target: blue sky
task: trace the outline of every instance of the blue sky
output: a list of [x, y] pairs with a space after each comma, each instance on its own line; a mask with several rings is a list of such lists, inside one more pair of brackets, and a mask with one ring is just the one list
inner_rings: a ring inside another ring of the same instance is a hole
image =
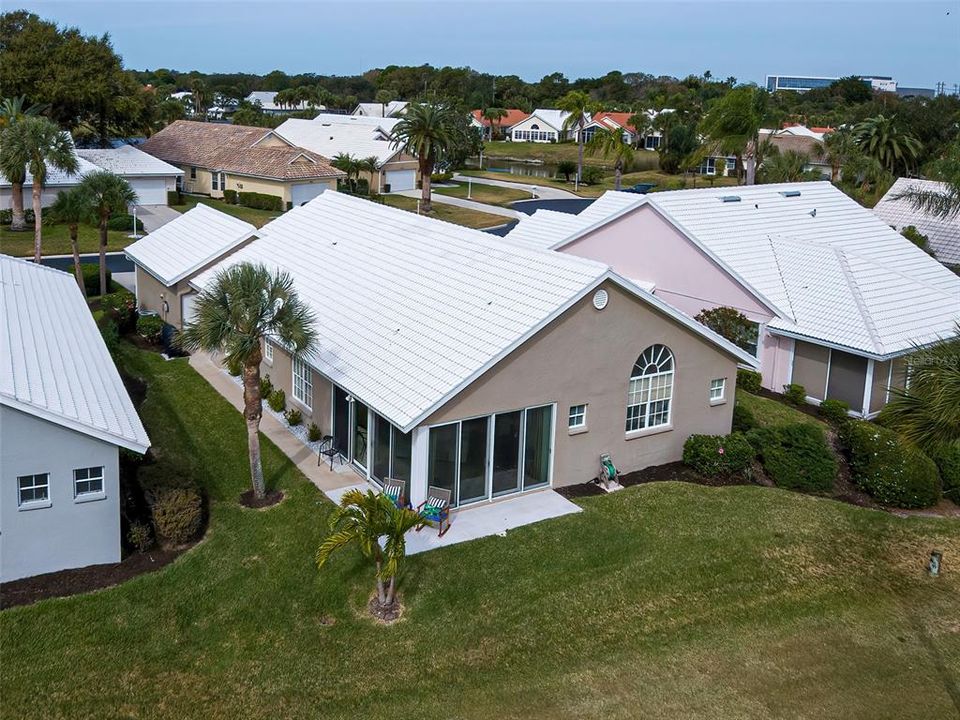
[[645, 2], [492, 2], [484, 0], [465, 2], [299, 2], [236, 0], [205, 2], [177, 0], [40, 1], [6, 0], [3, 9], [24, 8], [92, 34], [108, 32], [128, 68], [170, 67], [182, 70], [267, 72], [278, 68], [291, 73], [350, 74], [391, 64], [468, 65], [476, 69], [535, 80], [558, 69], [569, 78], [601, 75], [612, 69], [682, 76], [710, 69], [714, 75], [759, 82], [771, 73], [823, 75], [893, 75], [902, 85], [932, 87], [937, 81], [960, 83], [960, 0], [932, 2], [807, 2], [803, 0]]

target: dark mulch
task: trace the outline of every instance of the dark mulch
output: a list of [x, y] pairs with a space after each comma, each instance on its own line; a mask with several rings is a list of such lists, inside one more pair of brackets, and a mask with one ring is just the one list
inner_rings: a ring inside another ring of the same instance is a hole
[[135, 408], [139, 410], [147, 395], [147, 383], [141, 379], [129, 375], [121, 374], [122, 381], [133, 403]]
[[152, 342], [137, 333], [130, 333], [124, 337], [135, 346], [140, 349], [151, 352], [160, 353], [164, 352], [164, 348], [162, 344]]
[[375, 594], [368, 603], [368, 610], [373, 617], [378, 621], [385, 624], [393, 623], [401, 617], [403, 608], [399, 600], [395, 601], [392, 605], [382, 605]]
[[681, 461], [661, 465], [648, 467], [622, 476], [620, 481], [623, 486], [630, 486], [663, 481], [677, 481], [709, 486], [730, 486], [754, 484], [740, 474], [730, 477], [705, 477], [696, 472]]
[[278, 504], [283, 500], [284, 496], [282, 491], [276, 490], [267, 492], [263, 498], [255, 498], [252, 489], [241, 494], [240, 499], [240, 503], [245, 507], [255, 509], [263, 509]]
[[188, 549], [191, 545], [172, 550], [158, 549], [143, 553], [134, 553], [118, 563], [97, 565], [44, 574], [0, 584], [0, 609], [31, 604], [44, 599], [69, 596], [115, 586], [136, 576], [158, 570], [169, 564]]
[[772, 400], [822, 421], [825, 419], [819, 413], [818, 406], [806, 403], [799, 405], [795, 405], [789, 402], [785, 399], [784, 395], [777, 393], [765, 388], [761, 388], [759, 392], [754, 394]]

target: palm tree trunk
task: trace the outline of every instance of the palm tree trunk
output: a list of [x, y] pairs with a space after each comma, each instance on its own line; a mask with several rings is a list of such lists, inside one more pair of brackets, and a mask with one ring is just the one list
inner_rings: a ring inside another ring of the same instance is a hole
[[11, 196], [12, 216], [11, 231], [23, 231], [25, 228], [25, 219], [23, 199], [23, 183], [11, 183]]
[[74, 268], [76, 280], [83, 295], [86, 299], [86, 291], [81, 266], [78, 244], [78, 223], [71, 223], [69, 226], [69, 234], [74, 263]]
[[396, 581], [395, 575], [390, 578], [386, 598], [386, 604], [388, 607], [393, 605], [395, 601]]
[[615, 190], [621, 190], [622, 174], [622, 163], [618, 160], [615, 165]]
[[244, 417], [247, 425], [248, 441], [248, 451], [252, 485], [255, 498], [259, 499], [265, 497], [265, 486], [262, 465], [259, 432], [259, 427], [262, 414], [262, 405], [260, 391], [260, 376], [259, 367], [261, 358], [259, 352], [254, 352], [246, 361], [243, 370], [244, 404]]
[[106, 253], [108, 230], [107, 225], [109, 216], [106, 214], [101, 214], [99, 226], [99, 234], [100, 238], [99, 247], [99, 269], [100, 295], [102, 296], [108, 293], [108, 289], [106, 275]]
[[753, 154], [749, 154], [746, 159], [745, 169], [746, 171], [746, 185], [754, 185], [756, 178], [756, 159]]
[[431, 193], [431, 178], [433, 167], [433, 163], [421, 163], [421, 184], [422, 188], [421, 199], [421, 212], [428, 213], [432, 212]]
[[42, 187], [35, 177], [32, 187], [32, 204], [35, 218], [34, 221], [34, 259], [35, 263], [40, 264], [41, 260], [42, 227]]
[[377, 575], [376, 577], [377, 597], [379, 602], [382, 606], [387, 604], [386, 594], [384, 589], [384, 585], [381, 577], [382, 561], [381, 556], [378, 551], [376, 558], [376, 571]]
[[582, 183], [582, 172], [584, 152], [583, 125], [583, 121], [582, 118], [578, 126], [578, 162], [577, 179], [578, 183]]

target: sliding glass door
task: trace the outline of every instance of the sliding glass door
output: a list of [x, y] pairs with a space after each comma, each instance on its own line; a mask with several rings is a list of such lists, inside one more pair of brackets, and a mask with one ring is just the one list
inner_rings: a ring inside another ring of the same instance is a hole
[[497, 496], [518, 491], [520, 487], [520, 458], [521, 434], [523, 411], [503, 413], [494, 416], [494, 431], [492, 469], [492, 496]]
[[449, 490], [455, 497], [459, 428], [459, 424], [455, 423], [430, 429], [429, 444], [428, 485]]
[[552, 446], [553, 416], [553, 406], [542, 406], [525, 410], [525, 446], [523, 470], [523, 489], [526, 490], [547, 485], [550, 479], [550, 462]]
[[369, 417], [368, 408], [365, 404], [355, 399], [352, 404], [353, 408], [353, 429], [352, 452], [352, 459], [355, 464], [362, 469], [366, 470], [368, 462], [367, 449], [368, 451], [368, 425]]
[[464, 421], [460, 425], [459, 480], [457, 494], [457, 503], [461, 505], [488, 498], [487, 481], [487, 430], [489, 422], [488, 416]]
[[350, 419], [350, 404], [348, 400], [348, 394], [338, 386], [334, 386], [333, 415], [333, 428], [334, 446], [343, 457], [349, 457]]
[[381, 482], [387, 477], [409, 482], [412, 450], [411, 445], [411, 434], [403, 433], [383, 417], [375, 413], [371, 413], [373, 417], [373, 463], [370, 475], [376, 481]]

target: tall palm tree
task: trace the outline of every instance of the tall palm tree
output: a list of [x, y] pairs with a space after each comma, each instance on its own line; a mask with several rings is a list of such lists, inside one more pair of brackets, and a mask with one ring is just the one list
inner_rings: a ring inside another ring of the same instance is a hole
[[294, 357], [308, 353], [316, 344], [315, 317], [311, 309], [299, 298], [289, 274], [280, 271], [272, 272], [263, 264], [239, 263], [218, 272], [212, 284], [201, 292], [196, 301], [194, 320], [186, 323], [179, 337], [179, 344], [187, 351], [223, 352], [226, 362], [243, 365], [244, 413], [247, 427], [249, 463], [254, 497], [259, 499], [266, 496], [260, 450], [259, 427], [262, 414], [262, 401], [260, 389], [260, 368], [263, 342], [268, 336], [288, 349]]
[[204, 121], [207, 119], [207, 110], [209, 103], [209, 91], [205, 82], [199, 78], [193, 78], [190, 83], [191, 100], [193, 105], [194, 114]]
[[700, 124], [700, 132], [717, 146], [722, 153], [735, 155], [738, 164], [744, 166], [747, 186], [755, 184], [760, 145], [759, 132], [766, 116], [769, 96], [767, 92], [751, 85], [735, 88], [717, 100], [704, 117]]
[[489, 141], [493, 141], [495, 136], [495, 129], [502, 119], [508, 115], [508, 111], [506, 109], [497, 107], [486, 108], [482, 113], [482, 117], [490, 123]]
[[824, 136], [822, 143], [817, 146], [817, 157], [829, 163], [831, 170], [831, 182], [837, 183], [840, 179], [841, 169], [858, 150], [852, 129], [848, 127], [840, 127]]
[[79, 185], [89, 198], [91, 213], [98, 221], [99, 235], [99, 265], [100, 295], [106, 294], [108, 290], [106, 278], [106, 250], [108, 239], [108, 223], [111, 216], [120, 211], [126, 212], [128, 207], [136, 203], [139, 198], [126, 179], [105, 170], [88, 173]]
[[379, 173], [379, 162], [376, 156], [370, 156], [359, 160], [358, 159], [356, 164], [358, 175], [358, 177], [360, 172], [368, 173], [369, 179], [367, 190], [367, 194], [370, 195], [374, 177]]
[[644, 109], [640, 109], [632, 114], [628, 119], [628, 125], [634, 130], [635, 144], [637, 145], [653, 130], [653, 122], [648, 111]]
[[348, 187], [351, 192], [356, 192], [356, 187], [353, 179], [354, 175], [359, 176], [359, 160], [353, 154], [340, 152], [336, 154], [331, 161], [331, 165], [335, 168], [345, 173]]
[[68, 225], [69, 236], [74, 263], [74, 270], [77, 282], [82, 292], [86, 298], [86, 291], [82, 273], [78, 243], [78, 232], [79, 224], [91, 220], [93, 213], [93, 206], [92, 199], [84, 187], [78, 186], [60, 192], [49, 210], [50, 217], [54, 222]]
[[4, 152], [4, 148], [8, 147], [2, 134], [25, 117], [37, 116], [48, 106], [35, 104], [28, 107], [24, 96], [10, 98], [4, 98], [0, 104], [0, 171], [8, 180], [11, 184], [11, 205], [12, 215], [11, 230], [19, 232], [26, 229], [23, 199], [23, 184], [26, 178], [26, 160], [11, 151]]
[[916, 209], [946, 219], [950, 219], [960, 214], [960, 141], [956, 141], [949, 148], [946, 154], [941, 158], [933, 162], [930, 168], [929, 178], [943, 182], [943, 188], [936, 190], [923, 190], [914, 187], [897, 195], [894, 199], [907, 198]]
[[25, 116], [3, 132], [3, 147], [0, 151], [4, 156], [3, 167], [10, 166], [12, 170], [23, 164], [32, 176], [32, 205], [34, 213], [34, 259], [38, 264], [41, 259], [42, 227], [42, 192], [50, 169], [56, 169], [66, 173], [76, 173], [79, 166], [70, 135], [61, 129], [53, 122], [45, 117]]
[[600, 154], [606, 160], [612, 158], [614, 163], [615, 179], [615, 190], [621, 190], [622, 173], [629, 170], [635, 160], [634, 147], [623, 140], [623, 130], [615, 128], [597, 129], [588, 145], [591, 154]]
[[330, 522], [332, 533], [319, 547], [316, 554], [317, 567], [321, 569], [335, 551], [351, 544], [356, 544], [365, 558], [373, 561], [376, 567], [376, 579], [377, 599], [381, 608], [388, 610], [395, 607], [397, 578], [405, 553], [405, 533], [423, 525], [423, 519], [415, 512], [405, 508], [398, 508], [393, 501], [384, 495], [352, 488], [342, 496], [340, 504], [331, 515]]
[[432, 212], [431, 195], [431, 176], [439, 158], [450, 149], [455, 141], [455, 121], [447, 105], [411, 103], [391, 133], [390, 137], [393, 147], [402, 147], [404, 151], [417, 156], [421, 178], [421, 210], [425, 213]]
[[568, 131], [573, 128], [577, 127], [578, 149], [578, 163], [577, 178], [578, 182], [582, 181], [582, 174], [584, 150], [585, 145], [583, 131], [590, 115], [600, 110], [600, 105], [592, 100], [587, 92], [572, 90], [557, 101], [557, 109], [569, 113], [563, 124], [563, 130]]
[[759, 172], [762, 182], [771, 183], [797, 182], [807, 180], [820, 179], [819, 171], [806, 169], [810, 162], [809, 156], [795, 150], [787, 150], [783, 152], [774, 152], [765, 158]]
[[909, 171], [917, 160], [921, 147], [920, 142], [901, 128], [897, 122], [895, 114], [890, 117], [880, 114], [867, 119], [855, 126], [853, 132], [856, 143], [867, 155], [876, 159], [890, 172], [895, 172], [899, 169]]

